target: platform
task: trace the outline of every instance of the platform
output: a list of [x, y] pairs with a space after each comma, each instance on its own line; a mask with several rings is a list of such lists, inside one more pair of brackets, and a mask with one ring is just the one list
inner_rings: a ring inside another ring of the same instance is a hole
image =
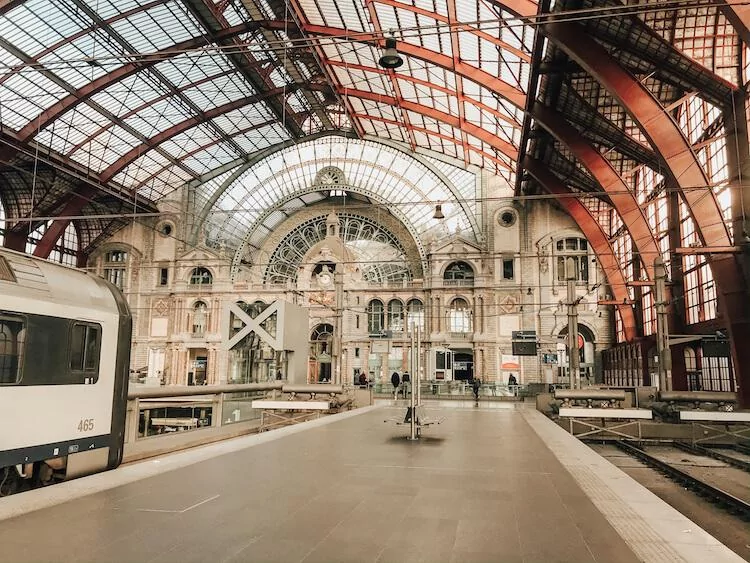
[[469, 561], [536, 562], [743, 561], [718, 542], [527, 404], [447, 402], [426, 410], [432, 416], [446, 417], [442, 425], [431, 427], [419, 442], [407, 441], [405, 429], [382, 421], [403, 411], [405, 405], [364, 408], [253, 436], [248, 436], [126, 466], [111, 472], [0, 500], [0, 561], [117, 561], [202, 562], [207, 561], [350, 562]]

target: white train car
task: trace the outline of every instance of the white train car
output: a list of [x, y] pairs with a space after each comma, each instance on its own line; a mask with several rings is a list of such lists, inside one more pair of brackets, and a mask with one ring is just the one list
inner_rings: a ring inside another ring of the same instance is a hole
[[121, 462], [124, 439], [132, 319], [127, 304], [119, 290], [107, 281], [84, 272], [0, 248], [0, 429], [0, 496], [56, 481], [114, 468]]

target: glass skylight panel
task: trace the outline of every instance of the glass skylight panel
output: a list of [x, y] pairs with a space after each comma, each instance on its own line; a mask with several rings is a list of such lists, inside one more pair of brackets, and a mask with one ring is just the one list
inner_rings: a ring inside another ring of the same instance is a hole
[[204, 124], [199, 124], [163, 142], [160, 147], [174, 157], [178, 159], [192, 152], [209, 143], [216, 141], [217, 137], [211, 128]]
[[5, 81], [0, 88], [0, 98], [3, 102], [3, 109], [9, 108], [22, 115], [27, 116], [29, 122], [41, 111], [68, 95], [63, 89], [40, 73], [35, 71], [25, 70], [21, 73], [16, 73]]
[[182, 160], [182, 163], [199, 174], [202, 174], [234, 160], [238, 156], [234, 152], [219, 144], [198, 152]]
[[136, 74], [127, 78], [92, 96], [91, 100], [99, 104], [117, 117], [122, 117], [150, 101], [156, 99], [164, 94], [161, 90], [157, 90], [151, 83], [144, 80], [144, 76]]
[[180, 100], [173, 98], [166, 98], [144, 108], [136, 114], [127, 118], [125, 122], [149, 139], [159, 132], [185, 120], [193, 114]]

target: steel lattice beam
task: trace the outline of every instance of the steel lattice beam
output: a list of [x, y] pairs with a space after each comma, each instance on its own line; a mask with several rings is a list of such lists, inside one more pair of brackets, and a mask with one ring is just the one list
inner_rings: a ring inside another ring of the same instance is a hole
[[[159, 52], [150, 54], [141, 61], [137, 60], [126, 64], [105, 75], [96, 79], [55, 103], [33, 119], [18, 131], [18, 138], [23, 142], [27, 142], [56, 119], [81, 102], [114, 84], [136, 73], [163, 61], [181, 54], [188, 50], [195, 49], [210, 43], [211, 39], [223, 39], [230, 38], [263, 26], [270, 26], [283, 29], [285, 22], [265, 21], [263, 22], [249, 22], [232, 27], [213, 35], [212, 38], [205, 36], [196, 37], [171, 46]], [[133, 55], [136, 60], [138, 55]]]
[[59, 214], [61, 218], [55, 220], [45, 232], [35, 248], [33, 255], [42, 258], [48, 258], [55, 245], [63, 234], [71, 222], [70, 216], [80, 215], [83, 208], [96, 193], [96, 190], [89, 186], [82, 186], [70, 193], [67, 202]]
[[[462, 129], [467, 133], [486, 143], [513, 160], [517, 160], [518, 154], [516, 147], [475, 125], [467, 122], [462, 123], [459, 117], [439, 111], [434, 108], [420, 104], [403, 100], [398, 101], [395, 97], [381, 95], [366, 91], [346, 89], [346, 95], [396, 107], [400, 104], [401, 109], [414, 112], [447, 124], [457, 129]], [[339, 93], [344, 94], [343, 90]]]
[[571, 126], [561, 114], [537, 102], [533, 105], [532, 114], [535, 120], [546, 129], [561, 143], [584, 165], [606, 193], [626, 226], [641, 258], [641, 264], [645, 269], [649, 279], [654, 279], [653, 260], [660, 255], [658, 246], [644, 214], [628, 185], [617, 173], [607, 159], [585, 140], [578, 130]]
[[637, 335], [635, 317], [632, 305], [627, 304], [629, 300], [626, 281], [608, 238], [598, 221], [591, 214], [588, 208], [575, 197], [570, 196], [575, 193], [547, 169], [544, 163], [528, 157], [523, 162], [524, 169], [549, 193], [564, 196], [557, 199], [558, 202], [576, 222], [596, 254], [598, 262], [606, 277], [621, 316], [626, 340], [630, 341]]
[[[398, 43], [398, 52], [419, 59], [427, 63], [436, 65], [485, 87], [492, 91], [518, 108], [523, 109], [525, 105], [526, 94], [516, 87], [481, 69], [462, 61], [454, 65], [453, 59], [436, 51], [402, 41]], [[374, 33], [364, 32], [353, 32], [340, 28], [303, 23], [303, 31], [311, 35], [346, 38], [350, 41], [365, 43], [374, 46], [380, 46], [382, 42], [382, 37]]]
[[[733, 245], [716, 197], [691, 145], [669, 114], [640, 82], [628, 72], [598, 43], [586, 35], [580, 26], [572, 23], [555, 22], [543, 25], [541, 31], [606, 88], [634, 119], [661, 157], [671, 181], [679, 188], [694, 220], [699, 237], [705, 246], [724, 247]], [[707, 256], [720, 295], [719, 306], [729, 332], [735, 371], [739, 383], [740, 403], [743, 408], [750, 408], [750, 347], [744, 343], [750, 336], [750, 301], [747, 290], [747, 284], [741, 266], [734, 256], [723, 254]]]

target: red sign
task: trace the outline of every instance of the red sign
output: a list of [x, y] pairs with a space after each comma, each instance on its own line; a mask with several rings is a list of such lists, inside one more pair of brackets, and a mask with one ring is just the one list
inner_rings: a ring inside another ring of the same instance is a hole
[[579, 333], [578, 334], [578, 348], [581, 349], [584, 347], [584, 340], [583, 336]]

